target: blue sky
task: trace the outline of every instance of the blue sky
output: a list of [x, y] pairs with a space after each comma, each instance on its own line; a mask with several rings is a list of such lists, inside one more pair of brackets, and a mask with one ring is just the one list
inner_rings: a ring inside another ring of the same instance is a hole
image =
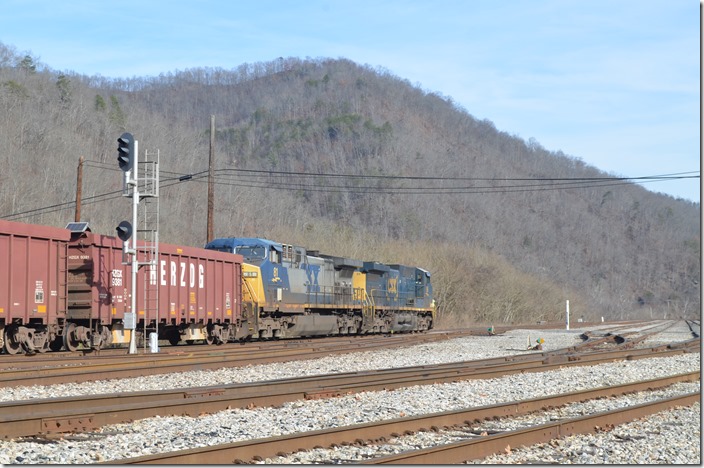
[[[54, 70], [110, 77], [150, 76], [197, 67], [235, 68], [242, 63], [268, 62], [279, 57], [342, 58], [384, 69], [420, 88], [449, 97], [477, 119], [490, 119], [498, 129], [527, 140], [533, 138], [547, 150], [558, 150], [614, 175], [632, 177], [700, 171], [700, 5], [692, 0], [305, 0], [171, 0], [167, 1], [101, 0], [0, 0], [0, 41], [20, 53], [29, 53]], [[645, 184], [648, 189], [700, 202], [700, 178]]]

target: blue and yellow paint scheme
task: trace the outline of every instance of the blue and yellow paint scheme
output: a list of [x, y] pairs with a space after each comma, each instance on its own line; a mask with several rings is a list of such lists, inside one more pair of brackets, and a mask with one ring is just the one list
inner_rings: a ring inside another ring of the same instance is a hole
[[284, 325], [288, 328], [288, 333], [307, 333], [313, 330], [335, 330], [338, 326], [342, 333], [408, 331], [431, 328], [435, 320], [430, 273], [424, 269], [400, 265], [389, 265], [320, 254], [316, 251], [308, 251], [304, 248], [260, 238], [219, 238], [207, 244], [205, 248], [239, 254], [244, 257], [243, 272], [243, 302], [255, 303], [259, 318], [266, 317], [258, 326], [274, 328], [273, 337], [277, 330], [285, 336]]

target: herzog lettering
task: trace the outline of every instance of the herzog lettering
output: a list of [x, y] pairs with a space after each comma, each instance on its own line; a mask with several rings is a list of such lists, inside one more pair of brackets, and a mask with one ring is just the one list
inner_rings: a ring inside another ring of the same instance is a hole
[[[199, 289], [203, 289], [205, 281], [205, 270], [204, 265], [191, 263], [170, 261], [168, 271], [168, 278], [170, 286], [175, 286], [186, 287], [187, 285], [193, 289], [196, 285], [196, 281]], [[167, 260], [160, 260], [160, 283], [163, 287], [167, 285]], [[154, 279], [152, 276], [152, 285]], [[197, 265], [197, 274], [196, 272]]]

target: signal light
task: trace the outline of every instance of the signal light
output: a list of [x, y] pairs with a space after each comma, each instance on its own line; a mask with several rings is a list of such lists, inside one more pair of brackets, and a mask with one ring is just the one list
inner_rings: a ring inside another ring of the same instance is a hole
[[118, 154], [117, 158], [119, 166], [124, 172], [132, 170], [134, 163], [134, 159], [136, 158], [135, 151], [134, 138], [132, 134], [128, 132], [124, 132], [117, 140], [118, 144]]
[[125, 242], [131, 238], [132, 232], [132, 224], [127, 221], [123, 221], [119, 223], [116, 229], [118, 238]]

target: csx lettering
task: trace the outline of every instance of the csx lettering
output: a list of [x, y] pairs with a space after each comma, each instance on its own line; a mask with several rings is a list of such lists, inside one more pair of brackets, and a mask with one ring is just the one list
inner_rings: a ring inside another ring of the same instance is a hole
[[[204, 288], [205, 274], [204, 269], [204, 265], [198, 263], [196, 272], [196, 264], [192, 263], [170, 261], [168, 269], [168, 278], [170, 286], [175, 286], [186, 287], [187, 283], [190, 288], [196, 287], [196, 279], [199, 289]], [[167, 285], [167, 260], [160, 261], [160, 283], [163, 287]]]

